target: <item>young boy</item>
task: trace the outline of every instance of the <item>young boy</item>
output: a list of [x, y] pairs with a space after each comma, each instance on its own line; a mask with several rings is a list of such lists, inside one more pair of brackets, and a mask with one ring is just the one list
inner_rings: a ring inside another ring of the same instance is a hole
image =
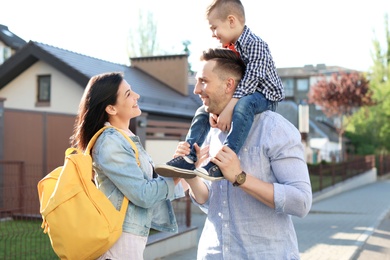
[[[210, 162], [204, 167], [195, 169], [195, 163], [197, 159], [194, 144], [202, 145], [210, 127], [217, 127], [223, 131], [230, 131], [224, 144], [230, 147], [237, 155], [243, 145], [252, 125], [255, 114], [268, 110], [276, 111], [276, 103], [284, 99], [284, 92], [282, 83], [278, 75], [270, 52], [267, 43], [253, 33], [245, 24], [245, 13], [244, 8], [240, 0], [214, 0], [211, 5], [207, 8], [206, 15], [213, 37], [220, 41], [223, 47], [231, 49], [239, 55], [246, 65], [246, 71], [234, 94], [232, 99], [220, 115], [209, 115], [202, 106], [197, 110], [186, 138], [191, 148], [190, 154], [185, 157], [177, 157], [163, 165], [157, 165], [155, 171], [163, 176], [172, 177], [192, 178], [197, 175], [211, 181], [223, 179], [223, 175], [218, 166]], [[203, 84], [201, 81], [196, 84]]]

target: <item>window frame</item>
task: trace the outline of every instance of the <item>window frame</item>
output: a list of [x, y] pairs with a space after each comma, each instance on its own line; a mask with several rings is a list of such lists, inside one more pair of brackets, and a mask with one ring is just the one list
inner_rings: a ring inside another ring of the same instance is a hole
[[294, 79], [292, 78], [283, 78], [282, 81], [284, 88], [285, 93], [285, 97], [288, 98], [294, 97], [295, 92], [294, 89]]
[[[309, 86], [310, 82], [308, 78], [298, 78], [296, 83], [297, 85], [297, 91], [300, 92], [308, 92], [309, 88]], [[301, 87], [305, 86], [304, 87], [304, 88]], [[304, 83], [306, 84], [301, 84]]]
[[51, 101], [51, 75], [38, 75], [37, 78], [37, 91], [36, 102], [36, 106], [49, 106]]

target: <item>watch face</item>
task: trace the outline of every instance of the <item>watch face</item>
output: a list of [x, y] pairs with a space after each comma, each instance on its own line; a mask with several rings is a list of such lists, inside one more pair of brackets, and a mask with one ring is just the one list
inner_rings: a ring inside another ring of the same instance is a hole
[[237, 181], [239, 184], [243, 184], [246, 178], [244, 177], [246, 177], [244, 173], [243, 175], [242, 173], [237, 176]]
[[244, 183], [246, 179], [246, 174], [243, 170], [240, 174], [236, 175], [236, 179], [234, 183], [233, 182], [233, 186], [238, 186]]

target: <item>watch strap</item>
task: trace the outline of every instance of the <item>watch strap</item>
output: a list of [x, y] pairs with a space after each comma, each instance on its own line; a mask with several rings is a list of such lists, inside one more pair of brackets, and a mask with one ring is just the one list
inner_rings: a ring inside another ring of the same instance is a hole
[[[240, 174], [236, 175], [236, 178], [234, 184], [233, 182], [233, 186], [237, 187], [238, 186], [242, 185], [245, 182], [246, 178], [246, 174], [243, 170]], [[243, 180], [240, 179], [243, 178]]]

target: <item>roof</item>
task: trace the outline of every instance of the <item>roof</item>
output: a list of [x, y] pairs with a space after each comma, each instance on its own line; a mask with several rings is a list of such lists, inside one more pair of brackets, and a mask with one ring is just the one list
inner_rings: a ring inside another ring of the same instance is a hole
[[8, 27], [0, 24], [0, 41], [1, 41], [6, 45], [15, 50], [18, 50], [22, 48], [26, 43], [27, 42], [16, 35], [9, 31]]
[[290, 77], [301, 78], [305, 78], [313, 76], [324, 75], [330, 75], [334, 73], [339, 73], [340, 71], [347, 72], [357, 71], [338, 66], [327, 66], [324, 64], [317, 64], [316, 66], [312, 65], [306, 65], [303, 67], [295, 67], [277, 68], [278, 75], [282, 78]]
[[[313, 120], [313, 118], [309, 118], [309, 124], [310, 128], [309, 129], [310, 134], [309, 134], [311, 138], [327, 138], [333, 142], [338, 142], [338, 135], [336, 129], [328, 123], [324, 121]], [[283, 100], [285, 101], [280, 102], [277, 107], [276, 112], [280, 114], [293, 124], [294, 126], [298, 128], [298, 104], [292, 101], [288, 100]]]
[[[321, 131], [328, 137], [330, 141], [337, 143], [339, 142], [339, 136], [335, 127], [331, 124], [329, 122], [316, 120], [316, 125], [319, 129]], [[349, 139], [344, 136], [343, 137], [344, 140], [348, 140]]]
[[[145, 112], [157, 114], [182, 116], [192, 118], [199, 105], [198, 101], [193, 100], [195, 95], [192, 94], [185, 96], [175, 91], [165, 84], [136, 68], [118, 64], [98, 59], [41, 43], [31, 41], [3, 63], [0, 67], [0, 89], [2, 88], [37, 61], [41, 60], [60, 71], [84, 88], [92, 76], [105, 72], [118, 71], [123, 72], [125, 79], [141, 97], [139, 101], [140, 108]], [[194, 88], [190, 84], [189, 88]]]

